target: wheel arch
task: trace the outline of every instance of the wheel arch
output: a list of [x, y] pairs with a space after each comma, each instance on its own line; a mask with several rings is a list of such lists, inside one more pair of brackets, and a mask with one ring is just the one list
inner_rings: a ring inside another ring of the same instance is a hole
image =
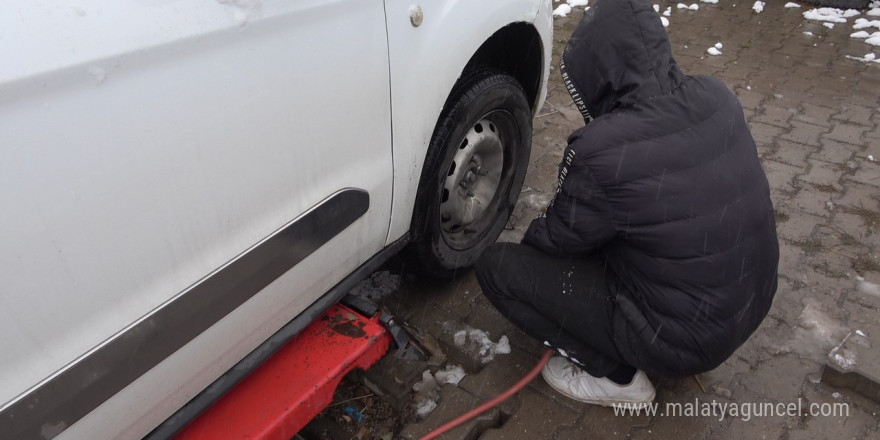
[[[526, 93], [533, 113], [538, 107], [544, 68], [544, 53], [541, 35], [532, 23], [522, 22], [515, 22], [501, 28], [488, 38], [477, 50], [463, 69], [462, 78], [476, 71], [489, 68], [503, 71], [516, 78]], [[446, 101], [454, 95], [454, 90]]]

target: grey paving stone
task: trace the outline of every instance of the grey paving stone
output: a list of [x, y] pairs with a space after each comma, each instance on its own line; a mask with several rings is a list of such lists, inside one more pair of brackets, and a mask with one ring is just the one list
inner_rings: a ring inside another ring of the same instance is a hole
[[[453, 385], [447, 384], [442, 387], [440, 399], [436, 408], [426, 419], [420, 422], [406, 426], [399, 435], [400, 439], [416, 440], [481, 403], [477, 397]], [[446, 440], [475, 440], [487, 430], [497, 426], [501, 423], [501, 413], [496, 407], [442, 435], [437, 439]]]
[[517, 440], [525, 438], [542, 439], [551, 439], [561, 428], [573, 425], [580, 415], [563, 406], [547, 400], [541, 395], [530, 389], [525, 389], [519, 397], [516, 411], [499, 428], [488, 430], [481, 436], [479, 440]]

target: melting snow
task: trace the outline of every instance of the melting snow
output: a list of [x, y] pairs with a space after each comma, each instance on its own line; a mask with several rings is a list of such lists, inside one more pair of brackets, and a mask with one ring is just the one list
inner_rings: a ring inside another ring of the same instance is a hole
[[851, 59], [859, 61], [866, 63], [872, 62], [875, 63], [880, 63], [880, 60], [875, 59], [876, 57], [874, 53], [868, 53], [863, 57], [859, 57], [847, 55], [845, 56], [847, 59]]
[[679, 9], [683, 9], [694, 10], [694, 11], [699, 10], [699, 5], [695, 3], [689, 5], [682, 3], [678, 3], [676, 7]]
[[711, 47], [707, 49], [707, 53], [711, 54], [709, 55], [717, 56], [722, 54], [722, 52], [715, 47]]
[[857, 18], [853, 26], [854, 29], [861, 29], [871, 27], [875, 27], [880, 28], [880, 20], [870, 20], [863, 18]]
[[850, 9], [845, 11], [837, 8], [824, 8], [811, 9], [803, 13], [803, 15], [806, 19], [824, 21], [839, 23], [846, 23], [848, 18], [860, 14], [859, 11]]
[[414, 384], [412, 388], [415, 393], [414, 399], [416, 403], [415, 411], [417, 416], [421, 418], [425, 418], [436, 408], [440, 395], [440, 387], [445, 384], [450, 384], [457, 385], [466, 375], [461, 366], [449, 364], [443, 369], [434, 374], [427, 370], [422, 373], [422, 379], [418, 382]]
[[800, 4], [792, 2], [789, 2], [784, 5], [785, 8], [800, 8], [801, 6]]
[[665, 16], [661, 16], [661, 22], [664, 27], [668, 27], [669, 25], [669, 21]]
[[718, 0], [700, 0], [705, 3], [716, 4], [718, 3]]
[[760, 13], [764, 10], [765, 2], [760, 1], [756, 1], [752, 7], [752, 8], [756, 13]]
[[861, 277], [856, 277], [857, 283], [857, 290], [860, 292], [868, 295], [880, 297], [880, 285], [866, 281]]
[[446, 368], [435, 373], [434, 376], [437, 382], [441, 385], [449, 383], [450, 384], [456, 385], [467, 375], [461, 366], [451, 364], [446, 366]]
[[511, 350], [508, 339], [506, 335], [502, 335], [496, 343], [491, 340], [486, 332], [482, 330], [469, 328], [456, 332], [453, 336], [453, 340], [456, 346], [462, 347], [468, 342], [474, 347], [479, 349], [479, 354], [481, 357], [481, 362], [485, 364], [493, 360], [497, 354], [509, 354]]
[[850, 371], [857, 365], [855, 353], [849, 350], [844, 348], [839, 350], [836, 348], [829, 354], [829, 358], [838, 366], [845, 371]]
[[826, 22], [822, 24], [824, 25], [823, 26], [827, 28], [832, 29], [834, 28], [834, 23]]
[[552, 14], [555, 17], [565, 17], [572, 11], [572, 7], [568, 4], [562, 4], [555, 8]]
[[423, 419], [427, 417], [437, 406], [437, 401], [426, 399], [421, 401], [417, 402], [415, 413], [417, 416]]

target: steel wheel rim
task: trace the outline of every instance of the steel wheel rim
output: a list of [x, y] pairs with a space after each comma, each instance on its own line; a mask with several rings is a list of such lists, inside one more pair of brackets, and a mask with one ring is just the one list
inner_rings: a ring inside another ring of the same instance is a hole
[[472, 125], [459, 143], [445, 176], [442, 187], [439, 210], [441, 235], [450, 247], [457, 249], [465, 249], [474, 245], [480, 240], [492, 223], [503, 195], [499, 190], [509, 186], [511, 161], [505, 154], [505, 132], [516, 127], [512, 115], [501, 111], [495, 111], [487, 114]]

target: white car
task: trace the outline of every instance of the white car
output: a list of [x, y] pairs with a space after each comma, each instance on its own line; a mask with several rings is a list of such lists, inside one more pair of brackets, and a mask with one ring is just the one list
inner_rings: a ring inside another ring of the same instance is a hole
[[228, 371], [246, 374], [252, 360], [301, 328], [394, 253], [404, 249], [421, 261], [427, 272], [442, 276], [472, 263], [481, 250], [497, 238], [517, 198], [529, 158], [532, 117], [544, 101], [551, 54], [551, 0], [410, 1], [392, 0], [277, 0], [36, 2], [20, 0], [0, 3], [0, 223], [3, 248], [0, 257], [0, 438], [136, 439], [144, 437]]

